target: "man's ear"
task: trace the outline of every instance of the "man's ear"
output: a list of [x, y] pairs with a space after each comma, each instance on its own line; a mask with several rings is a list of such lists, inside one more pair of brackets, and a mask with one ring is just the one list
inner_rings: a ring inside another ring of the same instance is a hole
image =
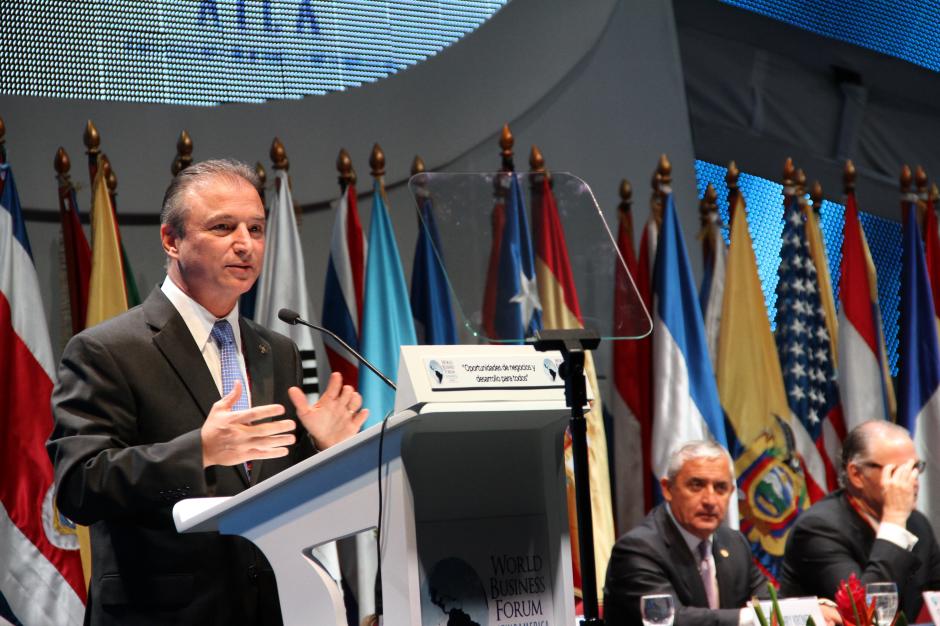
[[169, 258], [177, 258], [178, 254], [178, 244], [179, 238], [168, 224], [161, 224], [160, 232], [162, 247]]
[[666, 476], [660, 479], [660, 484], [663, 497], [666, 502], [671, 502], [672, 498], [671, 489], [671, 484]]
[[853, 462], [849, 462], [846, 466], [845, 472], [847, 482], [857, 491], [863, 490], [864, 486], [862, 475], [862, 466], [859, 465]]

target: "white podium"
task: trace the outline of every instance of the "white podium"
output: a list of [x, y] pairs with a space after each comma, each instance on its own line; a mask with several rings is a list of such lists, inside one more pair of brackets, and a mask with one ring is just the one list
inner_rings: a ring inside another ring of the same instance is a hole
[[447, 624], [450, 618], [468, 619], [479, 624], [573, 624], [575, 620], [562, 445], [569, 412], [565, 405], [563, 383], [557, 376], [558, 353], [538, 353], [528, 346], [405, 346], [401, 353], [396, 411], [384, 427], [379, 424], [233, 497], [183, 500], [173, 508], [178, 532], [217, 532], [245, 537], [261, 548], [274, 569], [285, 625], [346, 624], [343, 601], [331, 576], [309, 555], [312, 547], [377, 527], [380, 513], [379, 490], [381, 476], [381, 572], [385, 625]]

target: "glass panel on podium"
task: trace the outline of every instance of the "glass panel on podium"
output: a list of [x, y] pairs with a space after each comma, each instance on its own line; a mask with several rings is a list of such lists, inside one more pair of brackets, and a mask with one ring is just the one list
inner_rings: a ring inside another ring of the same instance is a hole
[[519, 343], [530, 339], [534, 331], [543, 328], [586, 328], [596, 330], [604, 341], [642, 338], [651, 332], [650, 316], [591, 189], [585, 181], [569, 173], [445, 173], [430, 172], [413, 175], [408, 184], [416, 202], [424, 234], [432, 241], [430, 263], [449, 287], [459, 343]]

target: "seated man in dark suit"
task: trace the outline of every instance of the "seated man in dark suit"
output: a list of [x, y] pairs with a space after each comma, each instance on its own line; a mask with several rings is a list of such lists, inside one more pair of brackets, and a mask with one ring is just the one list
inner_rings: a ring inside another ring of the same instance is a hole
[[641, 624], [640, 597], [649, 594], [672, 594], [676, 607], [675, 625], [709, 626], [714, 625], [736, 626], [740, 623], [749, 623], [751, 610], [742, 608], [753, 595], [766, 595], [766, 579], [754, 563], [747, 541], [740, 533], [721, 526], [734, 488], [732, 461], [725, 449], [713, 442], [695, 441], [684, 445], [671, 455], [667, 475], [660, 480], [665, 503], [653, 509], [641, 524], [620, 538], [614, 546], [606, 576], [604, 609], [606, 622], [613, 626]]
[[782, 593], [799, 595], [815, 595], [832, 598], [841, 582], [854, 573], [862, 583], [892, 581], [898, 584], [899, 606], [911, 621], [917, 618], [922, 606], [922, 590], [940, 589], [940, 551], [928, 519], [915, 509], [919, 474], [923, 467], [907, 430], [890, 422], [869, 421], [853, 429], [843, 442], [842, 463], [840, 478], [843, 488], [827, 496], [801, 515], [788, 537], [781, 577]]
[[[685, 444], [671, 455], [666, 474], [660, 481], [665, 502], [653, 509], [641, 524], [620, 538], [614, 546], [606, 575], [604, 612], [606, 623], [612, 626], [641, 625], [640, 597], [650, 594], [671, 594], [676, 608], [674, 626], [736, 626], [757, 623], [753, 611], [744, 605], [754, 596], [767, 597], [766, 578], [756, 566], [747, 541], [741, 533], [722, 525], [735, 486], [732, 460], [724, 448], [714, 442], [694, 441]], [[823, 605], [821, 609], [828, 623], [841, 623], [834, 609]]]

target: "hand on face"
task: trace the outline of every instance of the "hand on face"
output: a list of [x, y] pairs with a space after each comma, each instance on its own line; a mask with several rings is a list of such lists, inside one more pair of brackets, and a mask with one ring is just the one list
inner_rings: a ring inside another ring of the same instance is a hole
[[661, 482], [664, 497], [669, 504], [676, 521], [689, 532], [703, 539], [712, 534], [722, 522], [725, 516], [734, 485], [727, 459], [723, 457], [709, 458], [693, 458], [685, 463], [671, 482], [664, 478]]
[[910, 459], [900, 465], [886, 464], [882, 470], [881, 483], [883, 503], [881, 521], [895, 523], [903, 527], [916, 505], [918, 485], [918, 472], [915, 467], [917, 459]]
[[342, 384], [342, 376], [335, 371], [330, 377], [327, 387], [316, 404], [309, 405], [305, 394], [297, 387], [291, 387], [288, 391], [290, 397], [295, 406], [298, 417], [313, 438], [317, 448], [323, 450], [356, 434], [368, 416], [368, 409], [361, 409], [363, 397], [350, 386]]
[[241, 381], [236, 381], [231, 391], [214, 404], [201, 429], [203, 456], [203, 466], [208, 467], [213, 465], [232, 466], [253, 460], [282, 457], [288, 454], [288, 447], [294, 443], [296, 437], [291, 433], [296, 427], [295, 421], [287, 419], [254, 424], [257, 420], [284, 415], [284, 407], [279, 404], [264, 405], [237, 411], [231, 410], [242, 393]]

